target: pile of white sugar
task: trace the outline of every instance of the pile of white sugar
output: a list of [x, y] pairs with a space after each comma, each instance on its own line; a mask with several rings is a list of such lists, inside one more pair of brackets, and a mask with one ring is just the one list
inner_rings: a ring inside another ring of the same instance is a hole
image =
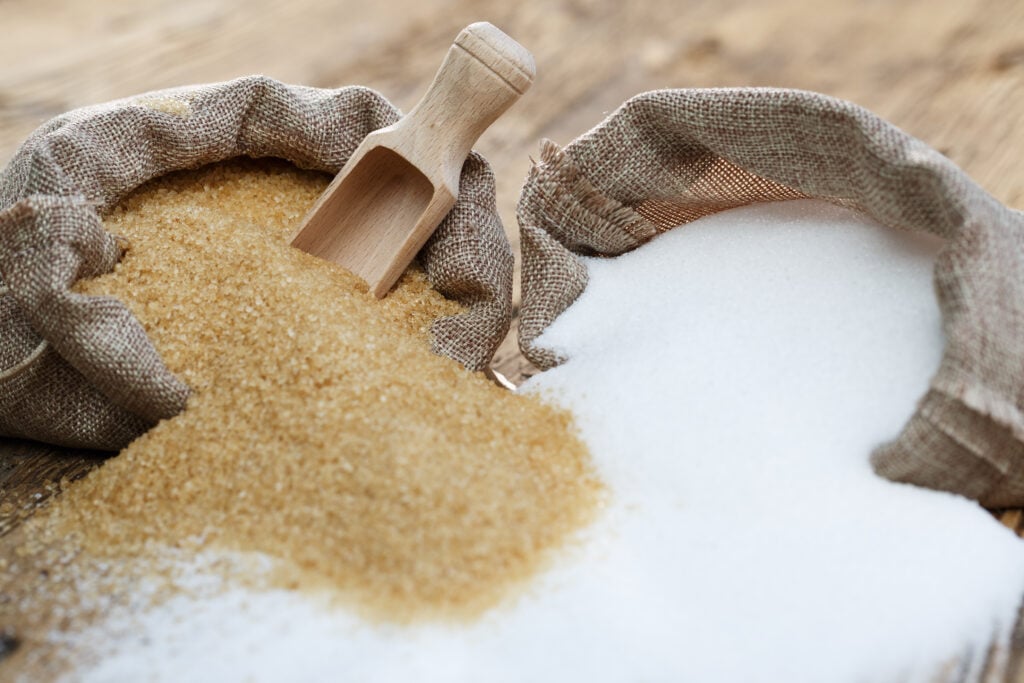
[[1024, 544], [977, 505], [962, 498], [883, 481], [870, 471], [868, 453], [898, 433], [938, 366], [944, 341], [930, 276], [938, 243], [879, 227], [852, 213], [815, 201], [750, 206], [702, 219], [617, 259], [588, 261], [591, 280], [585, 293], [540, 339], [571, 360], [531, 380], [525, 390], [546, 392], [574, 412], [612, 500], [600, 520], [521, 599], [470, 624], [383, 625], [370, 623], [299, 593], [232, 590], [193, 599], [181, 596], [141, 614], [114, 616], [72, 640], [100, 658], [94, 667], [73, 674], [73, 680], [508, 681], [744, 681], [926, 681], [952, 660], [971, 674], [984, 660], [990, 644], [1008, 637], [1024, 587]]

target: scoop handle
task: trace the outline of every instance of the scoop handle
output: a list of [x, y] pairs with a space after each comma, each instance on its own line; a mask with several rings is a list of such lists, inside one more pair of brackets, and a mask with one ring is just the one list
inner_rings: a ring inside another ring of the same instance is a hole
[[463, 29], [453, 43], [426, 93], [417, 105], [393, 127], [392, 136], [397, 137], [391, 146], [435, 182], [444, 182], [457, 196], [458, 180], [462, 165], [479, 136], [530, 87], [535, 75], [535, 65], [532, 55], [521, 45], [490, 23], [477, 22]]

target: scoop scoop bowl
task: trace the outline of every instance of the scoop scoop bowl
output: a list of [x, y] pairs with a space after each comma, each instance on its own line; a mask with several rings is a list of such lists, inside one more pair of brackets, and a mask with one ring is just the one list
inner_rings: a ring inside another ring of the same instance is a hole
[[491, 24], [480, 21], [465, 28], [456, 38], [426, 93], [414, 109], [396, 123], [368, 135], [315, 204], [291, 240], [292, 246], [343, 266], [365, 280], [375, 297], [384, 297], [456, 202], [462, 165], [479, 136], [531, 86], [535, 73], [534, 60], [527, 50]]

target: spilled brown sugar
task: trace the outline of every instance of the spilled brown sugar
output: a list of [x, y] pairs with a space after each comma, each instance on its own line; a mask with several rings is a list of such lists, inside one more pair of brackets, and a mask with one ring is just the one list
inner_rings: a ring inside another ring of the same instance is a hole
[[412, 268], [388, 297], [378, 302], [352, 274], [287, 246], [287, 237], [330, 179], [277, 161], [239, 160], [163, 177], [134, 192], [105, 218], [106, 229], [127, 239], [130, 248], [115, 272], [78, 285], [79, 292], [118, 297], [138, 316], [168, 366], [194, 389], [184, 413], [163, 422], [63, 494], [22, 528], [21, 568], [48, 563], [48, 588], [22, 591], [18, 611], [45, 610], [44, 595], [62, 597], [60, 577], [73, 576], [79, 592], [86, 567], [102, 567], [104, 576], [118, 575], [120, 563], [140, 568], [161, 547], [184, 553], [216, 550], [264, 553], [282, 561], [273, 581], [277, 586], [330, 588], [363, 614], [381, 619], [468, 618], [497, 603], [542, 567], [546, 557], [593, 517], [603, 491], [566, 411], [506, 391], [429, 350], [429, 327], [432, 320], [460, 309], [431, 288], [422, 272]]

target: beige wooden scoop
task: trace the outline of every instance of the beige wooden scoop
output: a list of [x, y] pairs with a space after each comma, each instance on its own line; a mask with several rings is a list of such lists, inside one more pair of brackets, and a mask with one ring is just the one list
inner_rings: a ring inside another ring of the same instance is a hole
[[478, 21], [459, 33], [424, 97], [414, 109], [396, 123], [367, 136], [310, 211], [290, 243], [297, 248], [339, 264], [365, 279], [375, 297], [384, 297], [457, 200], [461, 167], [480, 134], [529, 88], [536, 72], [533, 58], [527, 50], [491, 24]]

